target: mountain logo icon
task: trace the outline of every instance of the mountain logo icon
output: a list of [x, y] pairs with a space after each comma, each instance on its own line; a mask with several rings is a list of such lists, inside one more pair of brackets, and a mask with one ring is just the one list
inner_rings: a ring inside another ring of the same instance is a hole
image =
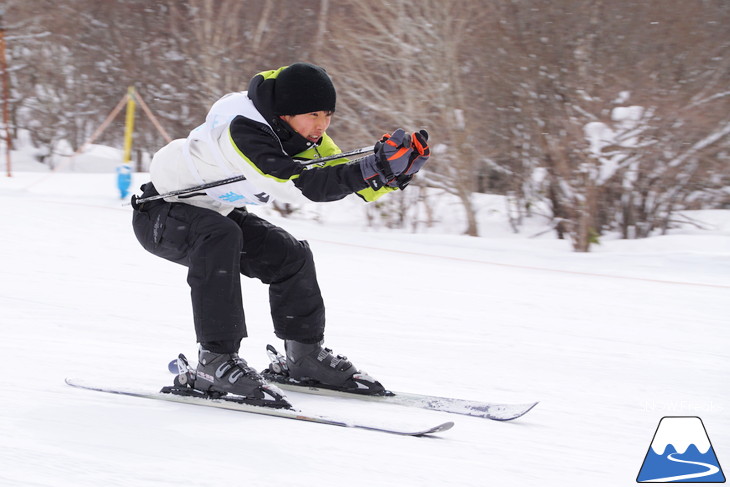
[[648, 483], [689, 482], [696, 483], [724, 483], [726, 480], [702, 420], [698, 417], [692, 416], [669, 416], [661, 418], [637, 478], [638, 483]]

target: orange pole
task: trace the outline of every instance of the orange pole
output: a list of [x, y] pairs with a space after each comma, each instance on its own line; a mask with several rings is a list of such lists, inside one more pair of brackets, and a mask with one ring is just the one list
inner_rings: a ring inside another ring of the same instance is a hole
[[167, 143], [171, 142], [173, 140], [171, 138], [161, 125], [157, 119], [151, 111], [138, 92], [136, 92], [135, 97], [141, 107], [149, 119], [153, 124], [158, 131], [163, 137]]

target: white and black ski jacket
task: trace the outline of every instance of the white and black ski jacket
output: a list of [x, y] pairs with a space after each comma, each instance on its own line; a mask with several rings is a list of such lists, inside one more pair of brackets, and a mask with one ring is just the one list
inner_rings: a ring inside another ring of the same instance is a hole
[[347, 159], [338, 159], [321, 165], [303, 166], [300, 161], [337, 154], [341, 151], [327, 134], [315, 144], [298, 134], [285, 122], [273, 114], [273, 83], [280, 70], [262, 72], [251, 80], [248, 91], [228, 94], [217, 101], [211, 108], [204, 123], [192, 131], [186, 139], [174, 140], [154, 155], [150, 169], [151, 180], [160, 194], [241, 175], [247, 180], [208, 189], [204, 192], [165, 198], [168, 202], [182, 202], [227, 214], [236, 207], [269, 204], [275, 199], [290, 203], [339, 200], [352, 193], [357, 193], [369, 202], [381, 195], [373, 193], [364, 180], [358, 164], [347, 163]]

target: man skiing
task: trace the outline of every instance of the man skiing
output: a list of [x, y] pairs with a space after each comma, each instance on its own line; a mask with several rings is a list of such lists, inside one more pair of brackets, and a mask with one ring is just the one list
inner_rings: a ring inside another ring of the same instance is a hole
[[230, 393], [261, 401], [278, 399], [264, 379], [238, 355], [241, 341], [247, 334], [240, 284], [240, 274], [268, 283], [272, 319], [276, 336], [284, 341], [290, 378], [312, 380], [333, 388], [376, 394], [384, 390], [378, 382], [361, 374], [349, 360], [324, 347], [325, 308], [317, 281], [313, 259], [308, 243], [294, 238], [290, 233], [247, 211], [246, 206], [270, 204], [274, 199], [293, 203], [304, 200], [320, 202], [337, 201], [354, 192], [366, 201], [373, 201], [391, 191], [403, 189], [426, 162], [430, 153], [425, 130], [410, 135], [400, 128], [376, 143], [373, 154], [353, 162], [343, 158], [306, 166], [302, 162], [342, 152], [326, 133], [336, 106], [336, 91], [325, 69], [305, 62], [254, 75], [246, 92], [228, 94], [213, 104], [204, 122], [185, 139], [174, 140], [155, 154], [150, 167], [151, 182], [142, 186], [143, 198], [241, 175], [246, 179], [194, 193], [139, 203], [132, 197], [134, 234], [144, 248], [155, 255], [187, 267], [199, 353], [194, 388], [205, 392]]

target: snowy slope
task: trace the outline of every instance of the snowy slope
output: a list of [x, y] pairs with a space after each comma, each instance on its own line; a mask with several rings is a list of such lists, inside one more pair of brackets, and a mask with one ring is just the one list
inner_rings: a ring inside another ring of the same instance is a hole
[[[541, 401], [540, 405], [519, 421], [503, 423], [389, 406], [289, 394], [290, 399], [302, 408], [366, 421], [423, 426], [454, 419], [457, 426], [435, 438], [408, 438], [75, 390], [63, 384], [66, 376], [156, 388], [171, 381], [165, 364], [179, 352], [196, 356], [185, 269], [148, 255], [136, 242], [130, 228], [131, 211], [116, 199], [112, 175], [22, 172], [0, 180], [1, 331], [0, 352], [7, 366], [0, 390], [0, 486], [133, 486], [228, 485], [473, 486], [612, 486], [633, 484], [661, 416], [700, 415], [722, 465], [730, 465], [730, 355], [730, 211], [703, 213], [712, 230], [689, 230], [650, 240], [607, 242], [588, 255], [573, 254], [566, 243], [547, 238], [527, 239], [499, 231], [485, 238], [376, 232], [298, 221], [275, 220], [313, 247], [328, 308], [327, 343], [392, 389], [506, 402]], [[265, 286], [245, 279], [243, 287], [250, 336], [241, 354], [260, 369], [266, 365], [265, 344], [281, 345], [272, 333]]]

